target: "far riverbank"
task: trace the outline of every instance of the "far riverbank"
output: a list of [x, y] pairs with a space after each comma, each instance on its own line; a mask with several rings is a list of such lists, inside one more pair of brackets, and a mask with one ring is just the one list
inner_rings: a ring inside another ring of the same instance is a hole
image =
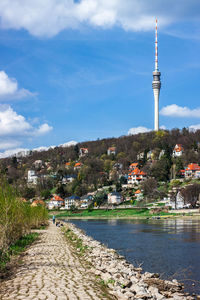
[[68, 210], [64, 211], [51, 211], [50, 213], [51, 217], [54, 214], [56, 218], [85, 219], [153, 219], [159, 218], [157, 219], [164, 218], [199, 218], [200, 220], [200, 214], [199, 210], [195, 210], [193, 213], [191, 210], [182, 210], [179, 212], [175, 211], [171, 212], [165, 212], [161, 211], [154, 213], [151, 211], [145, 208], [137, 209], [121, 209], [115, 208], [117, 209], [95, 209], [91, 211], [85, 210], [80, 210], [72, 211]]

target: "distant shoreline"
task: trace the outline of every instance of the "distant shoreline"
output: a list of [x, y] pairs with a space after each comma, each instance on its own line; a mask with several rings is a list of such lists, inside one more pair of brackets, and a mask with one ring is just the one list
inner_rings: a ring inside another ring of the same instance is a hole
[[61, 216], [55, 217], [58, 219], [73, 219], [92, 220], [104, 220], [108, 219], [113, 220], [124, 220], [128, 219], [142, 220], [157, 220], [176, 219], [200, 219], [200, 214], [196, 215], [188, 216], [179, 215], [175, 216], [174, 215], [162, 216], [154, 216], [150, 217], [140, 216]]

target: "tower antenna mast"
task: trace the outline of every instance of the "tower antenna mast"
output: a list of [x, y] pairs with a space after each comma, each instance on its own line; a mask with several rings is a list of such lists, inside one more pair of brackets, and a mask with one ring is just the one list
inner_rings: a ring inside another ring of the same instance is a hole
[[153, 71], [153, 80], [152, 85], [154, 96], [154, 130], [157, 131], [159, 130], [159, 97], [160, 93], [161, 83], [160, 79], [161, 73], [158, 68], [158, 44], [157, 25], [157, 17], [156, 19], [155, 38], [155, 71]]

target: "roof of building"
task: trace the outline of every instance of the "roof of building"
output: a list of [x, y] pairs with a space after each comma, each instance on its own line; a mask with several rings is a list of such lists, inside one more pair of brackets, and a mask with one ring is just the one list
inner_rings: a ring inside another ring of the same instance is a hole
[[138, 165], [138, 163], [132, 163], [129, 167], [130, 168], [139, 166]]
[[88, 148], [80, 148], [80, 151], [87, 152], [88, 152]]
[[34, 207], [40, 205], [45, 206], [45, 205], [44, 201], [40, 200], [34, 200], [31, 205], [32, 206]]
[[75, 164], [75, 167], [81, 166], [83, 164], [79, 162]]
[[189, 163], [185, 170], [188, 171], [190, 170], [195, 171], [200, 170], [200, 166], [198, 164], [194, 163], [190, 163], [190, 165]]
[[135, 168], [133, 171], [132, 170], [130, 174], [129, 172], [129, 176], [136, 175], [144, 175], [142, 176], [146, 175], [146, 173], [142, 171], [141, 172], [139, 168]]
[[141, 190], [138, 190], [134, 193], [136, 194], [140, 194], [141, 192]]
[[74, 200], [72, 199], [76, 200], [80, 200], [80, 197], [75, 195], [73, 195], [67, 198], [69, 200]]
[[180, 152], [185, 150], [184, 149], [182, 145], [180, 144], [176, 144], [174, 148], [175, 153], [176, 152]]
[[113, 151], [117, 150], [116, 149], [116, 147], [109, 147], [108, 150]]
[[52, 195], [54, 196], [50, 199], [56, 201], [63, 201], [65, 200], [60, 197], [61, 196], [56, 195]]

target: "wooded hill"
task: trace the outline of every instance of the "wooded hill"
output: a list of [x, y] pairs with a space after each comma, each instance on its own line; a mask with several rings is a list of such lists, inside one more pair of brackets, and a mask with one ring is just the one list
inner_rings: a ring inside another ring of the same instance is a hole
[[[43, 179], [37, 190], [41, 191], [58, 186], [59, 181], [63, 176], [75, 174], [78, 178], [66, 190], [66, 194], [76, 193], [81, 195], [100, 186], [117, 182], [119, 178], [116, 176], [111, 177], [109, 173], [113, 171], [113, 167], [116, 163], [123, 164], [122, 172], [127, 175], [129, 166], [132, 162], [139, 162], [140, 168], [147, 172], [149, 177], [153, 177], [159, 181], [166, 181], [173, 177], [179, 176], [179, 170], [189, 163], [200, 163], [200, 150], [199, 146], [200, 138], [200, 130], [191, 133], [188, 129], [184, 128], [182, 130], [174, 129], [170, 131], [164, 130], [156, 132], [141, 133], [136, 135], [122, 136], [118, 138], [110, 138], [93, 141], [86, 141], [66, 148], [62, 147], [57, 147], [47, 151], [37, 152], [33, 151], [29, 156], [18, 159], [14, 157], [6, 158], [0, 160], [0, 167], [1, 173], [6, 175], [10, 183], [16, 184], [23, 189], [26, 184], [27, 171], [34, 168], [34, 162], [41, 159], [44, 165], [36, 170], [38, 175], [47, 174], [45, 175], [58, 174], [57, 181], [49, 180], [47, 185]], [[184, 152], [181, 158], [172, 158], [173, 147], [177, 144], [183, 144]], [[81, 158], [79, 151], [81, 147], [88, 148], [89, 153]], [[107, 155], [107, 151], [109, 147], [116, 147], [116, 155]], [[74, 163], [81, 162], [84, 166], [79, 170], [74, 170]], [[147, 153], [151, 150], [153, 153], [153, 160], [147, 160]], [[144, 158], [137, 160], [138, 154], [144, 152]], [[159, 154], [161, 150], [165, 151], [164, 156], [159, 160]], [[69, 168], [64, 167], [66, 162], [72, 162]], [[173, 166], [174, 172], [171, 171]]]

